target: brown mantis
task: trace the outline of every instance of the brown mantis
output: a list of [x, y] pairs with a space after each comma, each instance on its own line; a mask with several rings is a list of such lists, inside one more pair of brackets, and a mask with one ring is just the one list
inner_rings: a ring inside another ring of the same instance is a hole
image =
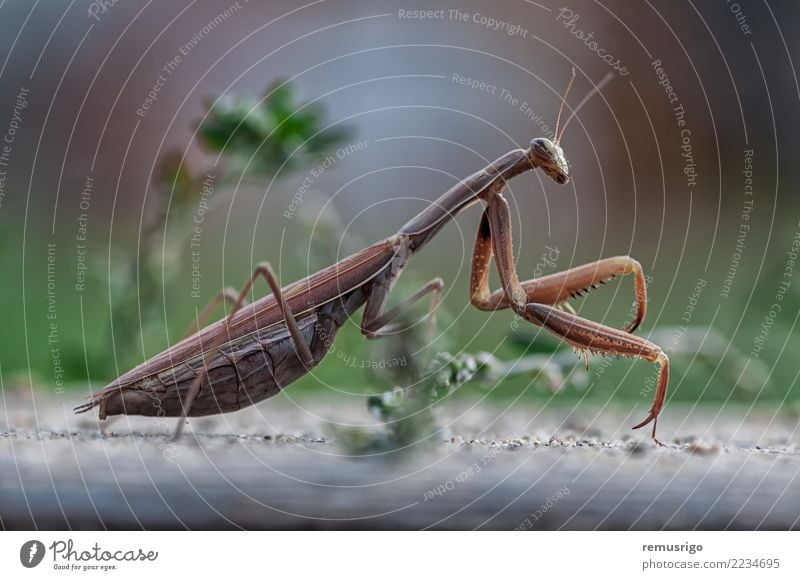
[[[575, 75], [574, 71], [563, 98], [553, 139], [533, 138], [529, 148], [513, 150], [451, 188], [392, 236], [378, 242], [314, 274], [282, 289], [268, 263], [261, 263], [239, 293], [227, 288], [199, 315], [195, 333], [119, 377], [75, 410], [82, 413], [98, 405], [100, 418], [121, 414], [180, 417], [176, 431], [178, 437], [186, 417], [231, 412], [272, 396], [321, 362], [339, 328], [363, 305], [361, 331], [367, 339], [379, 338], [397, 329], [397, 317], [426, 296], [432, 297], [428, 317], [432, 321], [444, 283], [437, 277], [391, 309], [384, 308], [390, 290], [414, 254], [423, 248], [457, 213], [478, 202], [485, 204], [473, 251], [469, 296], [474, 307], [486, 311], [509, 309], [526, 320], [553, 333], [580, 352], [640, 358], [659, 365], [658, 387], [647, 418], [633, 428], [638, 429], [652, 422], [655, 442], [657, 419], [666, 399], [670, 361], [659, 346], [632, 334], [646, 316], [646, 282], [640, 263], [628, 256], [612, 257], [528, 281], [520, 281], [513, 259], [510, 209], [503, 193], [510, 178], [537, 168], [561, 185], [570, 181], [568, 166], [559, 141], [570, 121], [592, 92], [575, 108], [559, 134], [560, 113]], [[567, 311], [567, 300], [617, 276], [633, 275], [636, 315], [622, 331], [588, 320]], [[200, 330], [202, 323], [223, 299], [234, 303], [227, 317]], [[272, 293], [248, 305], [245, 299], [258, 277], [265, 277]], [[494, 292], [489, 287], [489, 268], [494, 256], [502, 287]]]

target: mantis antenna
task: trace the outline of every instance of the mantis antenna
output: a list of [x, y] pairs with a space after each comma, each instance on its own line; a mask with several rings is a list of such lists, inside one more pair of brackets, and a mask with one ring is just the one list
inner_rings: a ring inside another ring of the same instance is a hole
[[[571, 120], [575, 117], [577, 113], [582, 107], [593, 95], [597, 93], [607, 84], [611, 81], [614, 76], [613, 72], [610, 72], [605, 75], [601, 81], [594, 86], [581, 101], [572, 111], [570, 115], [564, 124], [560, 134], [558, 132], [558, 121], [556, 127], [556, 132], [555, 143], [558, 144], [566, 129]], [[566, 92], [563, 100], [562, 101], [562, 109], [566, 98]], [[567, 92], [572, 83], [572, 79], [568, 85]], [[574, 67], [573, 69], [573, 81], [574, 79]], [[559, 120], [560, 116], [561, 112], [559, 112]]]
[[556, 136], [555, 141], [558, 144], [558, 139], [560, 119], [563, 111], [564, 105], [566, 101], [568, 94], [571, 88], [576, 76], [575, 68], [573, 66], [571, 76], [564, 93], [557, 117], [554, 135]]

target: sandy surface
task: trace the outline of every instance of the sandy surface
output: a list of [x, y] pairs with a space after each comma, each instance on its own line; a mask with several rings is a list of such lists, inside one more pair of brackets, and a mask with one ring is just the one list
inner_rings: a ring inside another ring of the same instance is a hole
[[188, 528], [421, 529], [800, 529], [800, 434], [795, 416], [728, 406], [720, 417], [717, 409], [668, 406], [658, 429], [669, 445], [658, 449], [644, 433], [629, 431], [647, 408], [564, 409], [507, 407], [462, 401], [447, 406], [442, 420], [448, 431], [427, 449], [400, 460], [395, 456], [349, 457], [331, 436], [330, 422], [361, 424], [373, 421], [362, 405], [336, 405], [332, 401], [300, 404], [282, 396], [233, 415], [192, 420], [183, 439], [172, 443], [167, 432], [175, 426], [172, 419], [120, 418], [101, 427], [94, 416], [70, 413], [80, 396], [30, 397], [5, 393], [0, 412], [0, 525], [7, 529]]

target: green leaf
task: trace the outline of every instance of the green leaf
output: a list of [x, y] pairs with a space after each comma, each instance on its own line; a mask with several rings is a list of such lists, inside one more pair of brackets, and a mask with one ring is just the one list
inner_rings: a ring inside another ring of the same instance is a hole
[[228, 160], [237, 172], [246, 168], [258, 176], [271, 176], [280, 169], [292, 170], [299, 166], [312, 164], [352, 135], [351, 127], [329, 126], [324, 109], [319, 103], [303, 104], [297, 100], [293, 86], [280, 80], [271, 86], [259, 101], [240, 100], [229, 98], [221, 99], [199, 127], [199, 132], [203, 145], [213, 152], [219, 153]]

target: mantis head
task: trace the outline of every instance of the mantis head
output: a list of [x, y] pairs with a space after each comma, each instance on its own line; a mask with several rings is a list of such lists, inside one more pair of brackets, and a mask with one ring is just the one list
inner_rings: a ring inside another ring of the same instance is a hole
[[567, 126], [579, 110], [588, 100], [592, 95], [596, 93], [613, 78], [613, 74], [609, 73], [595, 86], [573, 110], [559, 133], [561, 116], [567, 96], [575, 78], [575, 70], [573, 67], [571, 77], [561, 101], [561, 106], [559, 110], [553, 140], [545, 138], [537, 138], [532, 140], [529, 155], [532, 164], [541, 169], [559, 184], [566, 184], [570, 180], [568, 164], [562, 148], [559, 143]]
[[570, 181], [568, 164], [562, 148], [557, 143], [545, 138], [537, 138], [532, 140], [530, 150], [531, 160], [535, 166], [541, 169], [554, 180], [560, 184], [566, 184]]

